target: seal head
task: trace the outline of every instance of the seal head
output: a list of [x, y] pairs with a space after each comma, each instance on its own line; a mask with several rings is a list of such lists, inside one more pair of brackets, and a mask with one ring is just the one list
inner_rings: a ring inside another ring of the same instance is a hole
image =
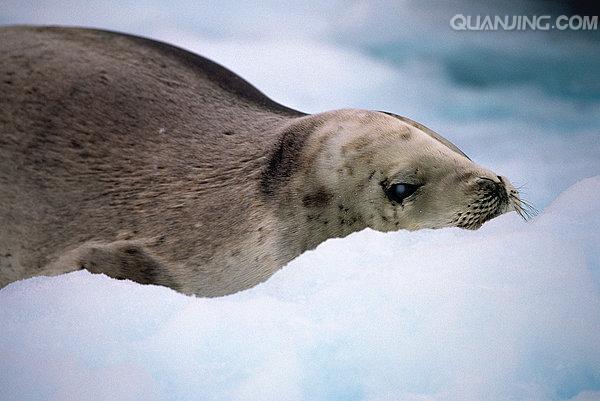
[[[475, 229], [494, 217], [519, 207], [518, 192], [507, 179], [475, 163], [454, 145], [429, 129], [408, 119], [387, 113], [352, 109], [345, 109], [304, 117], [288, 130], [295, 135], [276, 154], [267, 173], [276, 176], [278, 185], [262, 185], [266, 193], [273, 197], [278, 205], [280, 218], [290, 222], [286, 225], [296, 227], [287, 234], [310, 249], [326, 238], [343, 236], [367, 227], [380, 231], [389, 231], [403, 229], [412, 230], [455, 226]], [[297, 143], [309, 127], [312, 131], [308, 139], [303, 137], [301, 146]], [[297, 232], [302, 231], [299, 227], [308, 227], [304, 238], [298, 238]], [[291, 159], [299, 166], [290, 167]]]

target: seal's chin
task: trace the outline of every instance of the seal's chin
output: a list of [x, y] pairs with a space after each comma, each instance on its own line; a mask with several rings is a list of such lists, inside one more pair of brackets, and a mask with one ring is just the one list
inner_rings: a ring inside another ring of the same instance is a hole
[[472, 216], [468, 219], [463, 222], [457, 224], [456, 226], [462, 228], [473, 230], [479, 229], [484, 223], [500, 215], [509, 211], [508, 209], [504, 211], [496, 211], [492, 213], [482, 214]]
[[506, 212], [511, 211], [507, 208], [503, 209], [491, 211], [487, 213], [482, 213], [467, 215], [467, 218], [461, 219], [459, 223], [456, 224], [457, 227], [468, 229], [475, 230], [479, 228], [486, 222]]

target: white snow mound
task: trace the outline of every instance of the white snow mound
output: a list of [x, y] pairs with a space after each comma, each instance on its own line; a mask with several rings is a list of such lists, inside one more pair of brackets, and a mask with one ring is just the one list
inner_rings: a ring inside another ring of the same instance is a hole
[[522, 222], [514, 213], [495, 219], [477, 231], [454, 229], [384, 234], [368, 230], [328, 242], [296, 259], [265, 283], [247, 291], [218, 299], [191, 298], [162, 287], [140, 285], [84, 272], [18, 282], [0, 290], [0, 400], [373, 400], [572, 400], [583, 401], [600, 400], [600, 176], [581, 181], [562, 194], [533, 223]]

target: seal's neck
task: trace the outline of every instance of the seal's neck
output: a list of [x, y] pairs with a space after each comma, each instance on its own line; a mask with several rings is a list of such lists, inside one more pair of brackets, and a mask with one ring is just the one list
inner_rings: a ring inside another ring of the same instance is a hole
[[280, 255], [285, 255], [284, 264], [308, 250], [313, 249], [329, 238], [343, 237], [367, 227], [360, 217], [355, 213], [342, 201], [342, 197], [324, 186], [319, 178], [323, 173], [316, 164], [317, 155], [322, 151], [323, 141], [321, 141], [324, 131], [320, 130], [326, 121], [326, 115], [311, 115], [290, 120], [279, 132], [277, 142], [271, 152], [261, 178], [261, 192], [264, 199], [274, 210], [280, 233]]
[[351, 211], [341, 203], [336, 203], [332, 200], [331, 204], [320, 206], [308, 206], [303, 203], [280, 209], [278, 219], [281, 226], [282, 237], [280, 238], [281, 248], [285, 251], [286, 263], [308, 250], [312, 250], [325, 241], [332, 238], [340, 238], [361, 230], [367, 227], [360, 217]]

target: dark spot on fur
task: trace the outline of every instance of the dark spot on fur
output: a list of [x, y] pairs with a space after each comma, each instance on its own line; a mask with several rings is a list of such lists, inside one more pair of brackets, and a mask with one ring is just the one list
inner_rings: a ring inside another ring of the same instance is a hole
[[323, 207], [329, 204], [329, 203], [333, 197], [333, 195], [324, 189], [320, 189], [315, 192], [308, 194], [303, 197], [302, 202], [305, 207]]
[[129, 247], [124, 249], [124, 252], [131, 255], [137, 254], [139, 253], [139, 249], [135, 247]]
[[149, 265], [140, 270], [141, 276], [142, 274], [142, 279], [146, 281], [149, 284], [156, 283], [157, 272], [156, 271], [154, 267], [155, 266]]
[[261, 176], [261, 180], [260, 184], [262, 193], [268, 196], [274, 195], [278, 188], [285, 184], [299, 167], [303, 148], [309, 136], [322, 122], [311, 116], [311, 119], [298, 122], [284, 132], [272, 152], [267, 165]]
[[349, 212], [349, 208], [343, 205], [344, 204], [339, 204], [338, 207], [339, 211], [342, 212], [347, 213]]

